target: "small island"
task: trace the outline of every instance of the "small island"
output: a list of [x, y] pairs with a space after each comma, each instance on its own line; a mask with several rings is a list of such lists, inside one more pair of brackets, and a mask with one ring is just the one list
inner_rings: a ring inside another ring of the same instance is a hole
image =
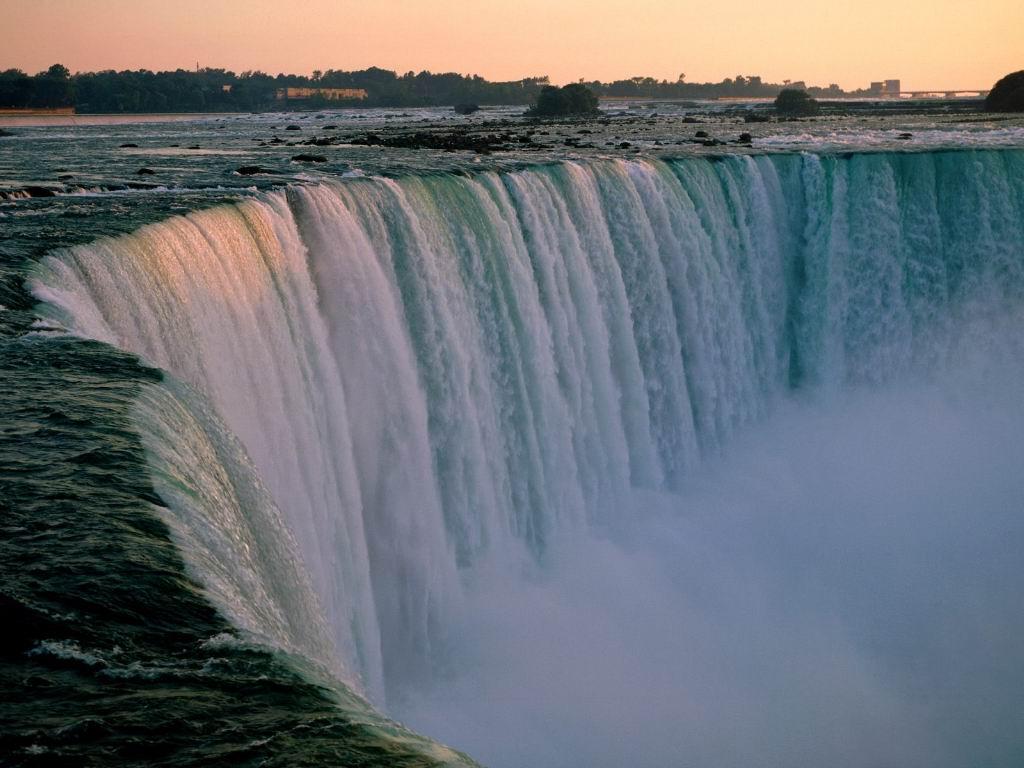
[[783, 89], [774, 101], [774, 107], [777, 114], [781, 116], [792, 117], [801, 117], [819, 115], [820, 109], [818, 102], [805, 91], [796, 89]]
[[581, 83], [573, 83], [562, 87], [550, 86], [544, 86], [539, 93], [536, 104], [524, 114], [530, 117], [557, 117], [576, 116], [585, 117], [599, 114], [597, 95], [590, 89]]

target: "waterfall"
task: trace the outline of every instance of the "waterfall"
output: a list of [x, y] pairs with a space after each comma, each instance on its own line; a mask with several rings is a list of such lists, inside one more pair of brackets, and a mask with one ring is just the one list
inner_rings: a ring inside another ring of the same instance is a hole
[[787, 155], [568, 163], [513, 172], [356, 179], [280, 191], [149, 225], [132, 234], [55, 252], [38, 265], [30, 284], [46, 315], [73, 333], [128, 349], [169, 376], [139, 407], [139, 420], [182, 553], [217, 604], [245, 630], [330, 668], [351, 687], [379, 704], [444, 661], [448, 620], [463, 598], [465, 569], [484, 562], [542, 559], [552, 543], [591, 528], [627, 526], [641, 494], [677, 492], [745, 426], [764, 418], [793, 388], [826, 392], [847, 383], [881, 382], [949, 357], [948, 326], [1018, 303], [1024, 293], [1024, 151]]

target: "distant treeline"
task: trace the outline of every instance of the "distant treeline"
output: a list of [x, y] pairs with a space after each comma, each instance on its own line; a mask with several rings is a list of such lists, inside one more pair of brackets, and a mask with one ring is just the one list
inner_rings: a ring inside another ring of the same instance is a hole
[[[423, 106], [525, 104], [534, 104], [542, 87], [550, 82], [547, 77], [532, 77], [510, 82], [490, 82], [478, 76], [466, 76], [454, 73], [409, 72], [402, 75], [376, 67], [353, 72], [329, 70], [308, 76], [277, 74], [249, 71], [239, 74], [223, 69], [176, 70], [171, 72], [129, 71], [109, 71], [72, 74], [63, 65], [55, 64], [45, 71], [32, 76], [14, 68], [0, 73], [0, 108], [44, 108], [73, 106], [81, 113], [263, 111], [283, 106], [274, 98], [278, 89], [287, 87], [364, 89], [368, 94], [366, 99], [341, 102], [315, 98], [289, 103], [289, 108], [319, 108], [327, 106], [403, 107]], [[682, 76], [676, 81], [639, 77], [607, 83], [596, 82], [584, 83], [600, 96], [646, 98], [703, 99], [723, 97], [774, 97], [784, 88], [803, 88], [803, 83], [768, 84], [755, 76], [739, 76], [716, 83], [687, 83]], [[808, 88], [815, 97], [862, 95], [867, 92], [845, 93], [836, 84], [825, 88]]]

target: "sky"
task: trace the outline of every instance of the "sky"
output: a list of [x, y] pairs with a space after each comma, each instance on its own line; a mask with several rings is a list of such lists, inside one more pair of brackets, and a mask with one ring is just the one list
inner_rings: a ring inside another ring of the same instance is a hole
[[58, 61], [74, 71], [211, 67], [308, 74], [317, 69], [361, 69], [372, 65], [397, 71], [454, 71], [503, 81], [548, 74], [554, 82], [646, 76], [702, 82], [743, 75], [759, 75], [772, 82], [804, 80], [811, 85], [837, 83], [847, 89], [866, 87], [871, 80], [901, 78], [904, 89], [968, 89], [988, 87], [1006, 73], [1024, 68], [1024, 3], [1019, 0], [865, 0], [861, 2], [706, 0], [291, 0], [0, 0], [0, 69], [17, 67], [33, 74]]

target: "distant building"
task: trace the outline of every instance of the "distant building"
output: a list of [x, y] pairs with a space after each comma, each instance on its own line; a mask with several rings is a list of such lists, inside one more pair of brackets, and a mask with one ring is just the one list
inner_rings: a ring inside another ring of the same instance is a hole
[[232, 91], [232, 85], [230, 84], [226, 84], [222, 85], [222, 92], [227, 93], [231, 93]]
[[869, 93], [874, 96], [893, 98], [899, 98], [901, 91], [901, 82], [898, 78], [881, 81], [874, 81], [870, 83]]
[[359, 100], [366, 99], [368, 95], [366, 89], [348, 88], [321, 88], [288, 87], [277, 89], [275, 98], [282, 101], [291, 100], [304, 100], [312, 98], [321, 98], [327, 100]]

